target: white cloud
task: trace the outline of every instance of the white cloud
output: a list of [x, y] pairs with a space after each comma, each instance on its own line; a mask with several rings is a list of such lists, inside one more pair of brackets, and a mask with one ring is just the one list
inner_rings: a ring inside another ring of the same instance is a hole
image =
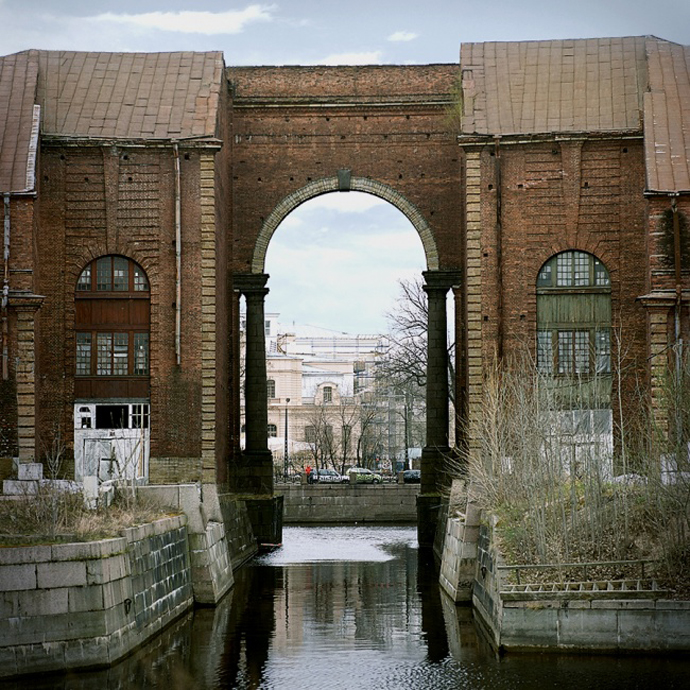
[[332, 54], [321, 60], [316, 64], [328, 65], [332, 66], [337, 65], [356, 65], [381, 64], [383, 52], [379, 51], [359, 52], [353, 52]]
[[411, 41], [417, 38], [418, 34], [412, 32], [404, 31], [397, 31], [392, 34], [388, 36], [387, 40], [393, 42], [406, 42]]
[[258, 21], [271, 21], [276, 7], [272, 5], [249, 5], [244, 10], [219, 12], [197, 11], [165, 12], [153, 12], [138, 14], [118, 14], [109, 12], [91, 17], [91, 21], [134, 25], [142, 28], [181, 33], [193, 33], [209, 35], [228, 34], [237, 34], [242, 32], [248, 24]]

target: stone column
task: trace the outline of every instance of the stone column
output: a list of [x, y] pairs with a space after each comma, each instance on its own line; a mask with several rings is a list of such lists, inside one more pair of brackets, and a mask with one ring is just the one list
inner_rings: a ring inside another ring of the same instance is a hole
[[268, 292], [266, 285], [268, 274], [243, 274], [234, 276], [234, 287], [246, 297], [245, 409], [245, 431], [246, 445], [240, 461], [236, 463], [231, 481], [236, 491], [244, 495], [255, 536], [260, 544], [276, 544], [282, 541], [282, 497], [273, 497], [273, 463], [272, 454], [268, 448], [267, 429], [268, 412], [265, 335], [264, 300]]
[[426, 395], [427, 401], [426, 444], [422, 452], [421, 468], [422, 482], [420, 495], [418, 499], [418, 539], [420, 546], [432, 546], [436, 523], [436, 518], [440, 501], [436, 480], [439, 475], [439, 469], [450, 452], [449, 441], [449, 404], [447, 324], [446, 297], [449, 290], [460, 283], [460, 271], [428, 271], [423, 274], [426, 282], [424, 289], [428, 298], [427, 375], [427, 386]]

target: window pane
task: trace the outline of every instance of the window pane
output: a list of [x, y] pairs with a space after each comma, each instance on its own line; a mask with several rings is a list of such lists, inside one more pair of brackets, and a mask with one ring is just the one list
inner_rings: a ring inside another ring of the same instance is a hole
[[268, 379], [267, 382], [267, 397], [270, 398], [275, 398], [276, 396], [276, 391], [275, 380]]
[[597, 259], [594, 260], [595, 285], [600, 286], [606, 286], [610, 285], [610, 280], [608, 272], [604, 265]]
[[543, 330], [537, 332], [537, 364], [539, 372], [546, 374], [553, 374], [553, 368], [552, 331]]
[[91, 291], [91, 266], [86, 267], [79, 277], [77, 285], [77, 291]]
[[112, 257], [103, 257], [97, 260], [97, 291], [112, 291]]
[[114, 347], [113, 354], [113, 374], [116, 376], [126, 376], [128, 373], [128, 333], [114, 333], [113, 338]]
[[91, 333], [76, 333], [76, 376], [87, 376], [91, 375], [91, 346], [92, 340]]
[[573, 331], [558, 331], [558, 374], [571, 374], [573, 370]]
[[575, 346], [574, 360], [575, 366], [575, 373], [580, 374], [584, 374], [589, 372], [589, 359], [590, 355], [589, 338], [589, 331], [576, 331], [574, 334], [575, 338], [574, 342]]
[[112, 375], [112, 352], [113, 342], [112, 333], [97, 333], [97, 375], [102, 376], [108, 376]]
[[274, 424], [268, 424], [268, 436], [269, 438], [273, 438], [277, 437], [277, 426]]
[[142, 269], [135, 265], [133, 269], [134, 273], [134, 291], [148, 291], [149, 289], [148, 281]]
[[565, 252], [557, 256], [557, 286], [572, 286], [573, 282], [572, 269], [573, 271], [573, 259], [572, 252]]
[[541, 270], [538, 275], [537, 284], [538, 287], [552, 287], [552, 270], [553, 262], [551, 259]]
[[604, 328], [602, 329], [597, 329], [595, 335], [595, 347], [596, 373], [611, 373], [611, 356], [610, 333], [610, 329]]
[[129, 288], [129, 279], [128, 260], [123, 257], [113, 257], [113, 291], [127, 291]]
[[144, 429], [149, 428], [149, 406], [146, 404], [136, 404], [132, 406], [132, 423], [131, 428], [138, 429]]
[[573, 252], [574, 268], [574, 285], [580, 287], [590, 285], [590, 255], [580, 252]]
[[323, 399], [325, 403], [333, 401], [332, 400], [332, 388], [330, 387], [324, 387], [323, 392]]
[[140, 376], [144, 376], [149, 374], [149, 337], [148, 333], [134, 333], [134, 362], [133, 375]]

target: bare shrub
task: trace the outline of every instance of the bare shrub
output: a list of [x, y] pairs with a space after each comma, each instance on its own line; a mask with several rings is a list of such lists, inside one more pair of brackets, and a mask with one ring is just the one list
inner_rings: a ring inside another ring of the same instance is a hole
[[[567, 383], [539, 373], [527, 354], [506, 364], [497, 364], [486, 374], [482, 412], [472, 433], [479, 447], [448, 468], [450, 473], [460, 477], [464, 463], [469, 466], [469, 480], [476, 489], [481, 506], [499, 517], [498, 535], [508, 562], [518, 564], [562, 564], [570, 562], [655, 559], [657, 577], [679, 593], [690, 591], [683, 579], [690, 559], [688, 540], [690, 520], [690, 474], [684, 471], [689, 449], [685, 438], [679, 454], [677, 438], [661, 435], [640, 394], [641, 424], [634, 425], [621, 417], [615, 423], [618, 433], [614, 458], [612, 423], [597, 425], [597, 418], [604, 419], [596, 380], [571, 378]], [[618, 578], [633, 576], [623, 565], [599, 572], [591, 571], [590, 576]], [[560, 577], [583, 577], [580, 569], [577, 573], [560, 573]], [[675, 393], [676, 399], [690, 402], [690, 385], [687, 397]], [[674, 475], [661, 471], [671, 463]]]

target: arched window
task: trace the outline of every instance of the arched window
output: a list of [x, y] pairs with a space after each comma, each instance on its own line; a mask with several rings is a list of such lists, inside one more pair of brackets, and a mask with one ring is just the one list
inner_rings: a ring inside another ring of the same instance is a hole
[[120, 256], [104, 256], [93, 261], [83, 269], [78, 279], [75, 292], [75, 325], [76, 337], [75, 398], [103, 397], [149, 397], [150, 288], [146, 274], [140, 266], [128, 258]]
[[277, 437], [277, 426], [274, 424], [268, 424], [267, 430], [267, 434], [269, 438], [273, 438]]
[[275, 398], [276, 396], [276, 385], [275, 380], [271, 379], [267, 379], [267, 397], [270, 398]]
[[591, 377], [596, 375], [609, 376], [611, 372], [611, 309], [609, 273], [603, 263], [590, 254], [579, 251], [565, 251], [553, 257], [542, 266], [537, 279], [537, 363], [540, 372], [557, 376], [577, 376]]

